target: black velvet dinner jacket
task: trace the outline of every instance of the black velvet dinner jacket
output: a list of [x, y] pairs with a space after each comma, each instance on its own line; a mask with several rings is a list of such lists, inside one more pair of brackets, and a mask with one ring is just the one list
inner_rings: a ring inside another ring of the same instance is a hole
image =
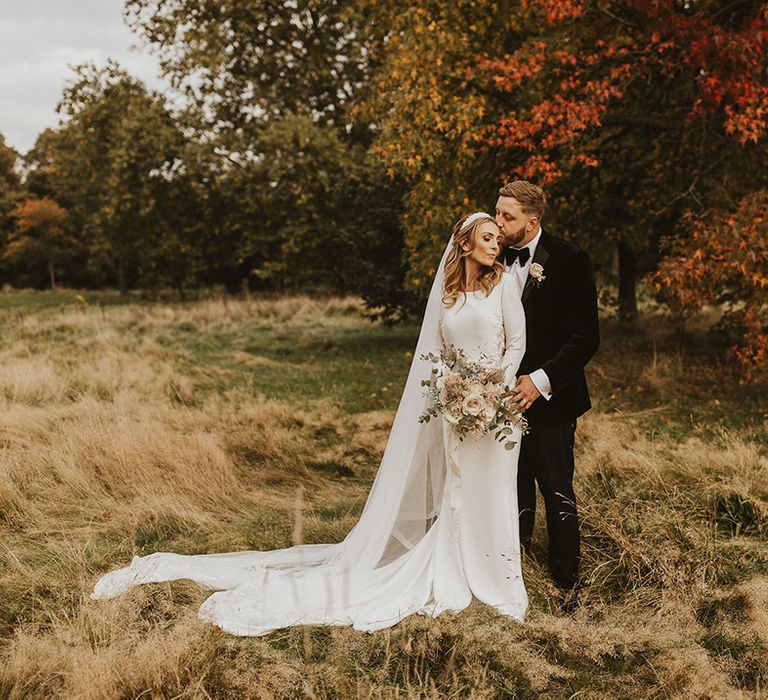
[[526, 319], [526, 349], [517, 376], [529, 374], [540, 367], [548, 374], [552, 389], [552, 397], [548, 401], [542, 396], [524, 413], [530, 425], [568, 422], [585, 413], [591, 406], [584, 368], [599, 347], [599, 332], [596, 287], [590, 260], [586, 252], [569, 242], [542, 232], [532, 262], [542, 265], [545, 279], [539, 283], [529, 273], [522, 296]]

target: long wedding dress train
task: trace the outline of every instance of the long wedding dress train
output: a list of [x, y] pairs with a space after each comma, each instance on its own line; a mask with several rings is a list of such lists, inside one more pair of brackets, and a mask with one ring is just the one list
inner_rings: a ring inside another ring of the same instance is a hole
[[409, 375], [381, 463], [360, 520], [340, 544], [300, 545], [282, 550], [193, 555], [159, 553], [134, 558], [129, 566], [105, 574], [95, 585], [91, 598], [114, 598], [132, 585], [188, 578], [216, 591], [200, 607], [199, 617], [233, 634], [255, 636], [296, 624], [353, 625], [356, 629], [370, 631], [386, 628], [414, 613], [435, 616], [446, 610], [462, 610], [475, 598], [522, 622], [528, 604], [520, 564], [516, 479], [520, 434], [516, 432], [514, 450], [507, 450], [490, 436], [460, 441], [445, 420], [417, 423], [426, 405], [420, 381], [429, 375], [430, 365], [419, 357], [449, 344], [463, 348], [469, 357], [483, 355], [498, 359], [505, 367], [511, 383], [524, 353], [525, 323], [518, 285], [507, 273], [487, 298], [482, 292], [469, 293], [449, 310], [441, 304], [444, 256], [434, 282]]

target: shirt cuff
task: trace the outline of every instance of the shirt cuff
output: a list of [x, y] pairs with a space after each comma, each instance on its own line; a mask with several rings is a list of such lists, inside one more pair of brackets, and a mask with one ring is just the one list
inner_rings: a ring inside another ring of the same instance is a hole
[[551, 384], [548, 376], [543, 369], [537, 369], [529, 375], [529, 377], [545, 400], [549, 401], [552, 396]]

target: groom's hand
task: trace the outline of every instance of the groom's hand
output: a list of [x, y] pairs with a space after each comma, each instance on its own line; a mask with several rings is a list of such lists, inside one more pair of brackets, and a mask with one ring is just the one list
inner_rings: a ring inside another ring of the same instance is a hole
[[522, 375], [517, 380], [516, 385], [513, 391], [513, 399], [517, 405], [518, 409], [522, 411], [528, 409], [541, 395], [529, 375]]

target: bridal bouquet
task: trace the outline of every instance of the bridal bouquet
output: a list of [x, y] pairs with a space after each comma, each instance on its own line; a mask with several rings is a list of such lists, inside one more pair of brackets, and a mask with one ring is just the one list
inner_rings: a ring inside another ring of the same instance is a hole
[[420, 357], [436, 365], [432, 369], [430, 378], [420, 382], [426, 389], [428, 404], [427, 410], [419, 418], [419, 422], [426, 422], [440, 414], [456, 428], [460, 440], [467, 436], [479, 437], [495, 430], [495, 439], [504, 444], [506, 449], [513, 449], [516, 443], [510, 439], [515, 426], [525, 433], [528, 427], [525, 418], [513, 405], [505, 400], [509, 387], [504, 384], [504, 370], [482, 355], [479, 360], [469, 361], [462, 350], [450, 346], [438, 355], [431, 353]]

